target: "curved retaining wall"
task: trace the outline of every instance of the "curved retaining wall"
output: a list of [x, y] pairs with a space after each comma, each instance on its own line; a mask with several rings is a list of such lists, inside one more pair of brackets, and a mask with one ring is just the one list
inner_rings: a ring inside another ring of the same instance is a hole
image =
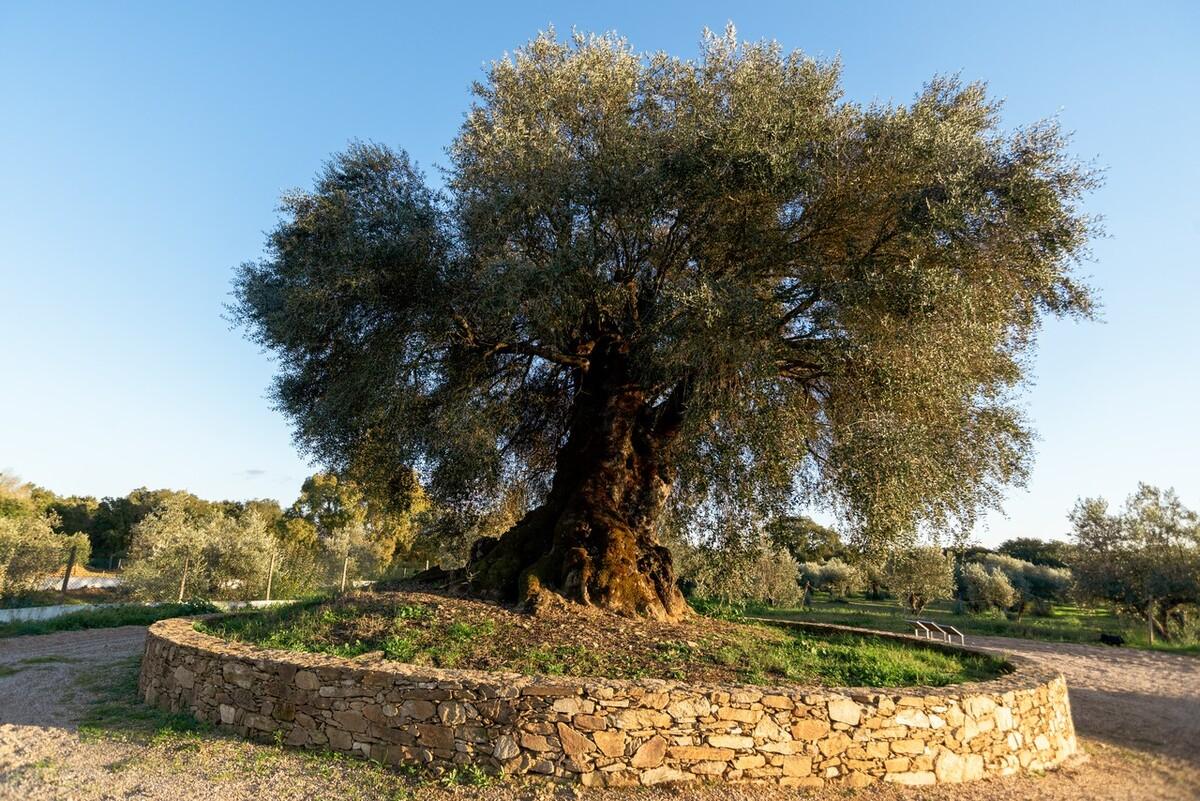
[[323, 655], [271, 650], [226, 641], [195, 631], [192, 620], [171, 619], [150, 626], [138, 685], [145, 702], [264, 739], [280, 737], [289, 745], [357, 753], [391, 763], [420, 763], [434, 767], [474, 763], [494, 772], [542, 774], [587, 785], [615, 786], [708, 780], [763, 780], [787, 786], [819, 786], [833, 781], [859, 787], [879, 781], [921, 785], [1052, 768], [1076, 751], [1076, 743], [1064, 679], [1025, 660], [1010, 656], [1014, 671], [993, 681], [936, 688], [835, 690], [735, 685], [690, 685], [672, 681], [581, 679], [425, 668], [387, 661], [365, 663]]

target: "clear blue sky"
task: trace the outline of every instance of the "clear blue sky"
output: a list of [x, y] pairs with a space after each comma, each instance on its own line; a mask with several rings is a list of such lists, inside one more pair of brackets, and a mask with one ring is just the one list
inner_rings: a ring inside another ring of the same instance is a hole
[[907, 101], [934, 72], [988, 80], [1010, 125], [1056, 114], [1076, 133], [1075, 151], [1108, 169], [1107, 185], [1089, 201], [1109, 229], [1087, 269], [1103, 295], [1103, 324], [1050, 323], [1044, 334], [1026, 405], [1040, 433], [1037, 464], [1028, 491], [1016, 491], [979, 539], [1065, 533], [1065, 515], [1078, 495], [1101, 494], [1119, 501], [1141, 480], [1177, 487], [1186, 503], [1200, 506], [1200, 312], [1200, 192], [1200, 3], [959, 3], [709, 2], [412, 4], [183, 3], [23, 3], [0, 0], [0, 312], [5, 342], [0, 381], [0, 466], [62, 493], [122, 494], [137, 486], [185, 488], [211, 498], [275, 497], [289, 503], [309, 468], [291, 446], [288, 425], [264, 400], [273, 365], [221, 319], [233, 266], [258, 256], [281, 190], [308, 185], [323, 159], [356, 137], [403, 146], [427, 169], [442, 162], [483, 65], [545, 28], [621, 31], [640, 49], [693, 54], [703, 26], [721, 28], [732, 18], [744, 38], [772, 38], [815, 55], [843, 57], [848, 97]]

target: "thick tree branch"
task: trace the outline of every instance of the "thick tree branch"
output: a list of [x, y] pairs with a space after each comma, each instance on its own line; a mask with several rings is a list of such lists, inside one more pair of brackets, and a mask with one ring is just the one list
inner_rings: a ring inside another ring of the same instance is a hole
[[505, 353], [532, 356], [561, 365], [587, 370], [591, 361], [584, 355], [568, 354], [530, 342], [483, 341], [479, 338], [469, 320], [459, 312], [451, 311], [452, 317], [460, 330], [464, 343], [471, 347], [482, 351], [485, 359], [497, 354]]

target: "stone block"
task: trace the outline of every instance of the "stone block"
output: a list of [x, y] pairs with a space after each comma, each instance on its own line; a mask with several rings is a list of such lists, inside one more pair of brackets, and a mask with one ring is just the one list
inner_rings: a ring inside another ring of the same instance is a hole
[[557, 725], [557, 731], [564, 752], [569, 755], [575, 755], [589, 753], [596, 750], [595, 744], [586, 736], [564, 723], [560, 722]]
[[812, 758], [809, 756], [801, 756], [797, 755], [784, 757], [781, 764], [782, 772], [784, 776], [795, 777], [806, 776], [812, 773]]
[[828, 722], [818, 719], [804, 719], [794, 722], [790, 728], [791, 733], [794, 738], [800, 740], [817, 740], [825, 736], [831, 730]]
[[595, 731], [592, 736], [593, 740], [602, 753], [606, 756], [611, 757], [618, 757], [623, 756], [625, 751], [626, 737], [625, 733], [621, 731], [615, 731], [604, 730], [600, 731]]
[[857, 703], [850, 699], [836, 699], [828, 702], [828, 714], [831, 721], [844, 723], [851, 726], [858, 726], [862, 713], [862, 709]]
[[736, 735], [721, 734], [719, 735], [710, 735], [707, 739], [709, 744], [715, 747], [722, 748], [727, 748], [737, 750], [748, 750], [754, 748], [755, 743], [753, 737]]
[[640, 776], [640, 780], [643, 785], [653, 785], [667, 783], [681, 783], [698, 781], [694, 774], [684, 772], [670, 767], [662, 766], [644, 771]]
[[672, 759], [686, 762], [709, 761], [721, 761], [726, 762], [734, 758], [735, 753], [732, 749], [707, 746], [675, 746], [668, 749], [668, 753]]
[[930, 785], [935, 784], [937, 780], [934, 773], [926, 771], [917, 771], [919, 772], [897, 773], [890, 773], [885, 775], [884, 781], [904, 785], [917, 786]]
[[667, 743], [663, 737], [656, 735], [645, 742], [637, 749], [632, 758], [630, 764], [636, 768], [652, 768], [660, 765], [666, 753]]

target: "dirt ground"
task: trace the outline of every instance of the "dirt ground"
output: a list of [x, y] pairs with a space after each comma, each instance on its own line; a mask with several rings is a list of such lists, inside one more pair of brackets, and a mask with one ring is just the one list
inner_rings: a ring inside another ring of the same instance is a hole
[[251, 799], [273, 801], [288, 799], [482, 799], [486, 801], [520, 801], [581, 796], [599, 801], [652, 801], [675, 798], [703, 801], [781, 801], [788, 799], [883, 801], [906, 799], [1010, 800], [1183, 801], [1200, 798], [1200, 658], [1161, 653], [992, 638], [975, 638], [971, 643], [1023, 654], [1050, 663], [1067, 676], [1077, 728], [1087, 755], [1045, 776], [1012, 778], [933, 788], [872, 787], [857, 791], [834, 788], [817, 792], [748, 785], [648, 789], [625, 791], [586, 791], [512, 780], [486, 786], [465, 786], [414, 777], [354, 760], [300, 752], [219, 735], [149, 731], [137, 727], [138, 707], [127, 697], [114, 704], [112, 688], [126, 686], [135, 669], [146, 630], [141, 626], [0, 640], [0, 799], [39, 801], [51, 799], [142, 799], [167, 801]]

